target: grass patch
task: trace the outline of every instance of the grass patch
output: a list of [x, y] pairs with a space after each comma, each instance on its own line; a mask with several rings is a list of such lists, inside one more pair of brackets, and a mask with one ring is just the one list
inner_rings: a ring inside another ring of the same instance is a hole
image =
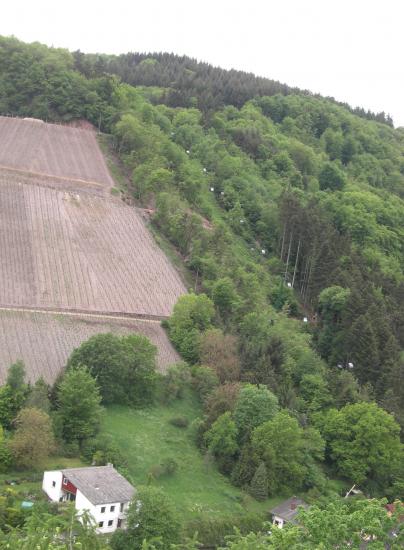
[[42, 490], [43, 470], [56, 470], [66, 468], [70, 468], [86, 466], [80, 458], [69, 458], [57, 456], [52, 456], [45, 461], [41, 470], [37, 471], [14, 471], [0, 474], [0, 494], [5, 492], [8, 489], [12, 489], [16, 494], [17, 504], [25, 500], [32, 500], [36, 502], [47, 499]]
[[232, 486], [226, 477], [220, 474], [214, 465], [202, 455], [192, 440], [190, 428], [178, 428], [169, 422], [174, 417], [186, 417], [191, 422], [202, 413], [201, 408], [193, 396], [189, 394], [182, 400], [178, 400], [169, 405], [159, 405], [148, 409], [136, 410], [121, 406], [112, 406], [108, 408], [103, 421], [102, 430], [113, 438], [128, 462], [128, 468], [136, 485], [147, 484], [150, 480], [149, 472], [164, 460], [174, 459], [178, 466], [174, 474], [157, 478], [151, 482], [161, 487], [174, 501], [178, 510], [185, 519], [192, 519], [202, 513], [214, 516], [266, 511], [280, 501], [282, 497], [271, 499], [262, 503], [257, 502], [244, 492]]
[[[99, 144], [101, 150], [107, 163], [108, 168], [113, 179], [116, 184], [112, 189], [116, 189], [118, 195], [120, 191], [128, 191], [130, 183], [129, 179], [127, 175], [124, 170], [124, 167], [120, 165], [120, 162], [118, 158], [114, 153], [110, 142], [111, 136], [107, 134], [97, 134], [97, 140]], [[115, 194], [112, 190], [111, 193]]]

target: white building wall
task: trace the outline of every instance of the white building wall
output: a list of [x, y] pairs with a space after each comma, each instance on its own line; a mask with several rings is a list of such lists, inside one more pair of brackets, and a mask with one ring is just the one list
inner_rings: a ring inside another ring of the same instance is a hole
[[[126, 511], [129, 503], [125, 503], [123, 512], [120, 511], [121, 503], [119, 502], [97, 505], [93, 505], [78, 489], [77, 491], [75, 505], [77, 511], [80, 513], [86, 510], [92, 515], [96, 524], [98, 533], [110, 533], [116, 530], [118, 526], [118, 519], [122, 520], [121, 527], [124, 527], [124, 520]], [[99, 525], [102, 521], [102, 526]]]
[[283, 528], [284, 524], [284, 520], [278, 516], [274, 515], [273, 518], [273, 524], [277, 525], [279, 528]]
[[[79, 514], [86, 509], [93, 517], [99, 533], [110, 533], [116, 530], [118, 526], [118, 519], [121, 519], [121, 528], [125, 527], [126, 512], [129, 506], [129, 502], [123, 503], [123, 509], [121, 512], [121, 502], [110, 503], [94, 506], [79, 489], [77, 489], [75, 504], [75, 508]], [[63, 475], [61, 471], [48, 471], [44, 473], [42, 488], [52, 501], [59, 502], [61, 498], [66, 494], [62, 489]], [[100, 528], [100, 522], [104, 523]], [[112, 525], [108, 525], [111, 521]]]
[[44, 473], [42, 488], [44, 492], [45, 492], [52, 501], [58, 502], [62, 495], [62, 480], [63, 476], [61, 471], [48, 471]]

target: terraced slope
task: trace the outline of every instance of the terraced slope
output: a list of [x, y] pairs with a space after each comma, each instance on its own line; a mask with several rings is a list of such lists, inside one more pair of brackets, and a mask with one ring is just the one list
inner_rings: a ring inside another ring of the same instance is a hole
[[144, 315], [169, 316], [176, 301], [185, 290], [179, 276], [152, 238], [143, 221], [133, 208], [114, 198], [108, 200], [95, 196], [58, 191], [34, 185], [16, 184], [0, 177], [0, 256], [2, 260], [0, 267], [0, 304], [36, 307], [40, 306], [94, 311], [121, 312]]
[[176, 301], [186, 290], [178, 274], [154, 241], [143, 220], [136, 210], [111, 195], [109, 189], [113, 183], [92, 131], [47, 124], [35, 121], [0, 117], [0, 340], [0, 382], [10, 362], [21, 359], [25, 362], [30, 380], [42, 376], [50, 383], [56, 378], [71, 351], [92, 334], [103, 332], [127, 333], [133, 331], [147, 335], [158, 347], [158, 364], [161, 371], [178, 358], [159, 323], [161, 319], [169, 316]]
[[72, 350], [77, 347], [88, 338], [100, 332], [111, 332], [115, 334], [127, 334], [134, 332], [142, 334], [149, 338], [158, 348], [157, 363], [160, 371], [164, 372], [168, 365], [178, 361], [178, 356], [171, 345], [166, 334], [158, 322], [153, 321], [119, 318], [107, 318], [95, 315], [74, 315], [37, 312], [6, 310], [0, 308], [0, 375], [0, 383], [4, 383], [6, 372], [5, 367], [19, 359], [23, 360], [27, 368], [29, 380], [33, 381], [42, 376], [46, 382], [53, 383], [57, 375], [63, 368]]
[[113, 181], [109, 174], [102, 154], [98, 146], [95, 133], [92, 131], [52, 124], [48, 124], [38, 120], [0, 117], [0, 167], [63, 178], [68, 178], [100, 183], [107, 188], [113, 186]]

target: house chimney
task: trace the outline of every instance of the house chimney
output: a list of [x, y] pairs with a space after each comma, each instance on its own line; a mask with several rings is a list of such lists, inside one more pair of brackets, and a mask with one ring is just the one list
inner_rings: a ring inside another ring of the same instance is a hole
[[291, 510], [295, 510], [297, 507], [297, 500], [295, 496], [291, 498], [290, 508]]

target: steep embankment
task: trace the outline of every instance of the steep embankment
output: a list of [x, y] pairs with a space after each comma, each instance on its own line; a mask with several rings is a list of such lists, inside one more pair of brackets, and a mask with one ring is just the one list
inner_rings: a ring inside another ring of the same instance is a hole
[[93, 334], [99, 332], [139, 332], [149, 337], [159, 349], [158, 363], [161, 370], [178, 358], [159, 323], [160, 319], [169, 316], [178, 297], [186, 291], [179, 276], [155, 242], [137, 211], [110, 194], [113, 184], [93, 131], [26, 120], [0, 117], [0, 135], [2, 142], [0, 158], [0, 298], [2, 337], [0, 363], [0, 378], [4, 377], [6, 369], [11, 362], [22, 358], [32, 381], [42, 375], [49, 383], [54, 380], [73, 348]]

